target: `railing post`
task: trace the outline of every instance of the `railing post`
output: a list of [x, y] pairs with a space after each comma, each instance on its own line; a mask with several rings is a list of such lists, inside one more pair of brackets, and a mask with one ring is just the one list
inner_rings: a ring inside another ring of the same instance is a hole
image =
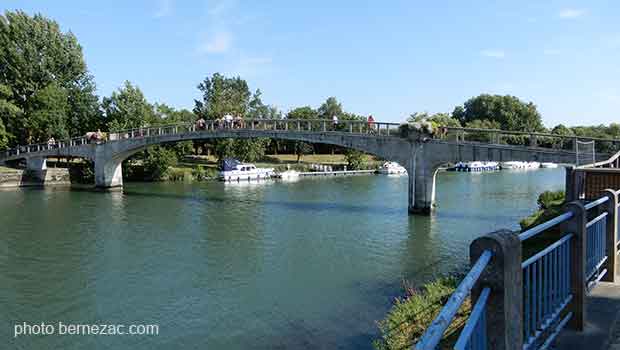
[[603, 279], [605, 281], [615, 283], [620, 282], [617, 276], [617, 272], [616, 268], [617, 264], [617, 256], [618, 250], [617, 246], [618, 224], [618, 195], [616, 191], [611, 189], [604, 190], [604, 195], [610, 199], [605, 204], [605, 210], [607, 213], [606, 226], [606, 238], [607, 272]]
[[352, 133], [353, 133], [353, 126], [352, 122], [349, 122], [349, 132]]
[[565, 204], [564, 211], [574, 213], [571, 219], [563, 222], [560, 227], [563, 234], [573, 233], [573, 237], [570, 247], [570, 273], [571, 293], [573, 296], [570, 309], [573, 315], [569, 323], [569, 327], [578, 331], [583, 331], [586, 317], [585, 300], [587, 286], [585, 278], [586, 272], [586, 236], [587, 213], [583, 204], [578, 200]]
[[522, 252], [521, 243], [517, 234], [509, 230], [500, 230], [478, 238], [470, 246], [470, 261], [473, 265], [485, 250], [490, 250], [493, 254], [491, 260], [472, 290], [471, 297], [473, 306], [484, 288], [489, 287], [491, 291], [486, 307], [487, 349], [512, 350], [523, 350], [523, 274], [521, 266], [522, 260]]
[[325, 132], [327, 130], [326, 127], [326, 122], [324, 119], [322, 123], [323, 132]]

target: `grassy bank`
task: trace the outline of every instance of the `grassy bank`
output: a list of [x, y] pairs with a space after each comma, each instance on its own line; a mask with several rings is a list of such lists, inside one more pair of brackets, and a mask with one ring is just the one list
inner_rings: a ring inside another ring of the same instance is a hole
[[[437, 315], [460, 281], [461, 277], [449, 277], [447, 278], [440, 278], [418, 289], [407, 287], [403, 297], [397, 298], [385, 318], [377, 323], [381, 336], [372, 343], [376, 350], [393, 350], [410, 348], [419, 338]], [[521, 220], [520, 224], [523, 231], [547, 221], [561, 214], [561, 210], [564, 203], [564, 192], [560, 191], [554, 192], [548, 191], [539, 195], [537, 202], [538, 208], [533, 214]], [[523, 243], [523, 259], [526, 259], [561, 238], [562, 233], [557, 226], [529, 239]], [[471, 301], [467, 300], [461, 308], [445, 334], [439, 349], [451, 349], [467, 319], [471, 310]]]
[[[378, 350], [396, 350], [409, 349], [418, 340], [434, 319], [457, 286], [461, 276], [452, 276], [439, 278], [418, 289], [409, 286], [405, 286], [405, 296], [396, 298], [392, 307], [385, 318], [377, 323], [381, 336], [373, 342], [373, 347]], [[462, 306], [455, 318], [447, 330], [439, 347], [441, 349], [451, 349], [455, 342], [471, 311], [471, 304], [469, 297]]]

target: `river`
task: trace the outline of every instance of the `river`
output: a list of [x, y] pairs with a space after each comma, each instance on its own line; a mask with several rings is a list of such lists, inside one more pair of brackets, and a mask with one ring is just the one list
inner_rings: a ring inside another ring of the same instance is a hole
[[[270, 182], [260, 184], [184, 183], [149, 184], [127, 183], [122, 193], [99, 193], [61, 189], [27, 189], [0, 192], [0, 334], [15, 349], [369, 349], [377, 331], [375, 321], [384, 317], [395, 296], [402, 292], [403, 278], [418, 284], [438, 274], [467, 266], [468, 243], [479, 235], [502, 228], [518, 228], [519, 219], [533, 212], [539, 192], [564, 188], [564, 169], [546, 169], [526, 172], [498, 172], [482, 174], [440, 173], [437, 180], [437, 211], [429, 217], [407, 215], [407, 177], [369, 176], [304, 179], [292, 183]], [[83, 336], [58, 335], [58, 324], [158, 324], [159, 335]], [[14, 326], [22, 323], [35, 324], [46, 323], [56, 325], [55, 335], [14, 337]]]

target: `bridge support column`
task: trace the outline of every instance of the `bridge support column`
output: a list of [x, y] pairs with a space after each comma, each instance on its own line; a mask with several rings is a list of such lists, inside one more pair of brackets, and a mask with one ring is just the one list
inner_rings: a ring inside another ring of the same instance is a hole
[[34, 157], [30, 158], [27, 158], [26, 163], [26, 167], [29, 173], [34, 177], [39, 180], [44, 181], [45, 179], [47, 168], [47, 159], [44, 157]]
[[122, 161], [110, 160], [96, 160], [94, 165], [95, 169], [95, 185], [97, 188], [104, 189], [119, 188], [123, 186], [122, 171]]
[[411, 214], [422, 214], [427, 215], [431, 213], [435, 205], [435, 183], [438, 167], [428, 165], [426, 162], [415, 162], [411, 169], [408, 169], [409, 183], [409, 192], [408, 209]]

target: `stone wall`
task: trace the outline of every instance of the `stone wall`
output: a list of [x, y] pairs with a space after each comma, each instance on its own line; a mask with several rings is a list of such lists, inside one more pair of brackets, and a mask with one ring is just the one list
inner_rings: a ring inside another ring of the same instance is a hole
[[49, 168], [44, 171], [44, 176], [40, 176], [32, 172], [20, 169], [0, 170], [0, 188], [24, 187], [29, 186], [64, 186], [71, 185], [71, 181], [68, 168]]

